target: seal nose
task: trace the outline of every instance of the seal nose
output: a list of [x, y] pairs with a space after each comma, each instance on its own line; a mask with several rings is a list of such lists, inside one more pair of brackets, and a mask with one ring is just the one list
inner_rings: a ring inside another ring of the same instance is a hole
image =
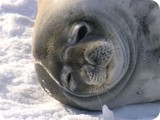
[[74, 90], [76, 88], [76, 84], [74, 78], [73, 80], [73, 76], [72, 71], [70, 67], [65, 66], [62, 70], [61, 74], [61, 78], [63, 85], [64, 86], [68, 89], [69, 87], [70, 90]]
[[113, 53], [113, 44], [105, 41], [97, 41], [93, 44], [92, 42], [92, 46], [89, 46], [87, 50], [86, 48], [85, 55], [84, 53], [85, 58], [89, 63], [93, 65], [97, 65], [102, 67], [106, 67], [109, 63], [111, 60]]
[[82, 22], [74, 26], [72, 33], [73, 38], [71, 39], [73, 39], [71, 43], [73, 44], [77, 44], [81, 42], [91, 31], [91, 29], [89, 25], [85, 22]]

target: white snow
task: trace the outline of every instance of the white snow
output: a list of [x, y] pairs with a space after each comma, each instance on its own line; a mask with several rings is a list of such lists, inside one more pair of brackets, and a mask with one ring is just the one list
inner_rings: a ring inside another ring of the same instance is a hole
[[160, 114], [157, 116], [158, 117], [153, 120], [160, 120]]
[[103, 105], [102, 110], [102, 119], [105, 120], [115, 120], [113, 112], [110, 110], [109, 109], [106, 105]]
[[0, 39], [1, 37], [0, 46], [0, 63], [1, 67], [0, 72], [0, 120], [100, 120], [104, 117], [109, 117], [106, 115], [110, 115], [116, 119], [114, 120], [160, 120], [160, 115], [157, 117], [160, 111], [160, 102], [155, 103], [151, 103], [139, 105], [132, 105], [117, 109], [113, 110], [113, 114], [109, 111], [107, 107], [103, 107], [103, 116], [101, 112], [92, 112], [79, 110], [65, 106], [49, 96], [44, 91], [37, 80], [34, 68], [32, 55], [31, 52], [31, 36], [34, 22], [37, 10], [36, 0], [0, 0]]

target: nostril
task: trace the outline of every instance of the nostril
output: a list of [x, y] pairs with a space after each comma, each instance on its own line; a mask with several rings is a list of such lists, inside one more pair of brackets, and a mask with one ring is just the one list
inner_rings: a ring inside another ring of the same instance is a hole
[[70, 72], [67, 76], [67, 81], [66, 79], [67, 84], [69, 84], [71, 80], [71, 76], [72, 76]]
[[82, 41], [80, 40], [83, 40], [90, 32], [91, 34], [91, 30], [92, 30], [90, 25], [85, 22], [81, 22], [77, 24], [73, 26], [74, 27], [70, 30], [72, 30], [71, 33], [71, 39], [68, 40], [68, 42], [74, 45], [80, 42]]
[[70, 83], [72, 78], [72, 72], [71, 74], [72, 69], [70, 67], [66, 66], [64, 66], [62, 70], [60, 75], [61, 77], [62, 83], [65, 83], [66, 85]]
[[71, 90], [69, 91], [74, 91], [77, 85], [76, 84], [73, 78], [73, 74], [72, 73], [68, 73], [66, 77], [66, 81], [65, 79], [66, 84], [65, 84], [67, 89]]
[[74, 79], [74, 74], [72, 68], [68, 66], [64, 66], [62, 69], [60, 76], [61, 80], [61, 83], [64, 89], [71, 91], [74, 91], [77, 85], [75, 80]]
[[86, 26], [82, 26], [82, 28], [81, 26], [78, 32], [77, 41], [77, 43], [81, 41], [86, 35], [88, 32], [88, 30]]

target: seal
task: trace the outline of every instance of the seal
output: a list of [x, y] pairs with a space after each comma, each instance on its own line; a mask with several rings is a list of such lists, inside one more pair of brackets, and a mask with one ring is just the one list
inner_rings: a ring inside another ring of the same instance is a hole
[[159, 6], [154, 1], [146, 0], [73, 0], [38, 0], [38, 12], [34, 28], [33, 37], [33, 45], [32, 50], [35, 62], [35, 67], [38, 79], [45, 91], [59, 101], [67, 105], [82, 109], [95, 110], [101, 110], [102, 104], [101, 106], [100, 101], [105, 104], [110, 108], [114, 108], [130, 104], [149, 102], [160, 100], [160, 45], [160, 15]]

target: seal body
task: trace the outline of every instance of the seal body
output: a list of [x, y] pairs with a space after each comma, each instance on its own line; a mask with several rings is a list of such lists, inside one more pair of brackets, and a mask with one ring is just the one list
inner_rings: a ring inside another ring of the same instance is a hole
[[38, 0], [38, 13], [34, 27], [32, 52], [35, 60], [35, 66], [38, 78], [44, 90], [56, 99], [65, 104], [78, 108], [93, 110], [101, 110], [101, 104], [99, 98], [103, 104], [107, 104], [111, 108], [119, 107], [130, 104], [149, 102], [160, 100], [160, 45], [160, 15], [159, 6], [154, 1], [146, 0], [44, 0]]

